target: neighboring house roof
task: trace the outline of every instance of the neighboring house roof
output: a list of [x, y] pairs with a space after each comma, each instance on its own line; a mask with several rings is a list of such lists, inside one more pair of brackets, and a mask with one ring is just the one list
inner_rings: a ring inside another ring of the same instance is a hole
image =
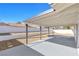
[[1, 21], [0, 26], [11, 26], [9, 24], [3, 23]]
[[9, 23], [10, 26], [17, 27], [25, 27], [25, 25], [23, 24], [13, 23]]
[[[8, 24], [13, 27], [18, 27], [25, 28], [26, 27], [25, 24], [13, 23], [9, 24], [11, 23]], [[33, 28], [32, 25], [33, 24], [29, 24], [28, 26], [29, 28]]]
[[25, 27], [25, 25], [21, 24], [13, 23], [15, 24], [11, 23], [5, 23], [1, 22], [0, 25], [1, 26], [8, 26], [19, 27]]
[[[26, 27], [25, 24], [17, 23], [5, 23], [1, 22], [0, 25], [0, 27], [5, 26], [16, 27], [21, 28], [25, 28]], [[31, 24], [27, 27], [32, 28], [33, 28]]]

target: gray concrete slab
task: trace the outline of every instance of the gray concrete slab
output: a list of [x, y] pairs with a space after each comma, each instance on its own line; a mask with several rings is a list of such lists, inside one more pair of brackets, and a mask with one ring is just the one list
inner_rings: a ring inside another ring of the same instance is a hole
[[20, 46], [14, 47], [6, 50], [0, 51], [0, 56], [44, 56], [42, 54], [27, 46], [22, 45]]
[[69, 47], [76, 48], [75, 38], [72, 36], [66, 36], [58, 35], [54, 35], [53, 38], [46, 40], [49, 42], [57, 44], [62, 45]]

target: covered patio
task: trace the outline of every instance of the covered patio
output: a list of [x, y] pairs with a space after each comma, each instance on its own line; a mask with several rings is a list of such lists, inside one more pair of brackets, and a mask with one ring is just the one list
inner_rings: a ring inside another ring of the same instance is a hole
[[[42, 34], [41, 33], [43, 32], [41, 30], [42, 30], [42, 27], [45, 27], [48, 28], [48, 35], [51, 32], [49, 30], [51, 26], [52, 28], [56, 26], [73, 26], [73, 29], [71, 29], [73, 31], [74, 34], [74, 38], [75, 38], [74, 41], [75, 42], [75, 46], [77, 48], [79, 47], [79, 24], [78, 25], [79, 11], [78, 12], [79, 8], [78, 7], [79, 7], [79, 4], [76, 3], [68, 3], [66, 4], [66, 3], [62, 3], [61, 5], [59, 2], [58, 4], [50, 4], [52, 9], [53, 8], [53, 11], [49, 13], [47, 13], [43, 15], [36, 16], [32, 18], [29, 20], [26, 21], [26, 24], [28, 25], [27, 22], [32, 24], [38, 25], [40, 27], [40, 39], [42, 36], [41, 36]], [[26, 26], [27, 27], [27, 26]], [[26, 28], [27, 29], [27, 28]], [[53, 30], [53, 29], [52, 29]], [[28, 40], [28, 39], [27, 40]]]

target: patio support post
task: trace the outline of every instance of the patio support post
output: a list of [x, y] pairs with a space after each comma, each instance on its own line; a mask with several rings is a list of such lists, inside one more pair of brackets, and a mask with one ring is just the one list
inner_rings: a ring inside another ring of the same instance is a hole
[[75, 32], [74, 33], [75, 39], [76, 47], [79, 48], [79, 24], [76, 24], [74, 27]]
[[52, 35], [54, 35], [54, 26], [52, 29]]
[[26, 24], [26, 44], [28, 44], [28, 24]]
[[48, 26], [48, 36], [50, 33], [50, 28]]
[[40, 39], [42, 39], [42, 27], [40, 25]]

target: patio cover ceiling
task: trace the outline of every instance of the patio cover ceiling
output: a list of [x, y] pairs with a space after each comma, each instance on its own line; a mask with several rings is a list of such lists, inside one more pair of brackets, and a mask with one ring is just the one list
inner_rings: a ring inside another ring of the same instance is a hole
[[41, 26], [45, 26], [45, 27], [49, 26], [53, 26], [66, 25], [73, 25], [78, 23], [79, 21], [78, 22], [79, 16], [79, 4], [77, 3], [71, 4], [73, 3], [62, 3], [64, 4], [61, 3], [59, 4], [55, 4], [54, 7], [55, 11], [42, 15], [35, 17], [34, 17], [31, 19], [26, 21], [26, 22], [34, 24]]

